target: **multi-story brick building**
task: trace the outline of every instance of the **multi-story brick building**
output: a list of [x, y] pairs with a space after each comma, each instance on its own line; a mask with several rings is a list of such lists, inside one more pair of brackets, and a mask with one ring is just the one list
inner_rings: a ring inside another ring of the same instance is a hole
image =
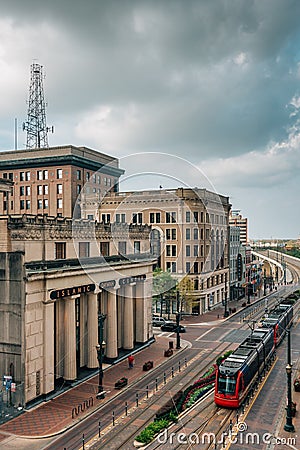
[[[151, 235], [151, 248], [153, 253], [158, 259], [158, 265], [165, 271], [169, 271], [178, 281], [187, 275], [194, 282], [193, 299], [192, 304], [189, 305], [188, 310], [200, 314], [224, 301], [228, 294], [229, 269], [228, 252], [228, 225], [230, 205], [227, 197], [202, 189], [187, 189], [180, 188], [173, 190], [166, 190], [111, 193], [102, 200], [97, 219], [104, 222], [151, 224], [152, 228]], [[118, 242], [119, 248], [115, 249], [120, 253], [127, 253], [124, 244]]]
[[[0, 177], [13, 181], [14, 185], [11, 194], [5, 192], [3, 200], [0, 204], [0, 214], [47, 214], [51, 216], [73, 217], [77, 218], [82, 215], [81, 209], [85, 210], [90, 197], [96, 203], [111, 189], [117, 190], [119, 177], [125, 172], [119, 168], [119, 164], [117, 159], [86, 147], [62, 146], [61, 147], [43, 148], [0, 152]], [[84, 198], [80, 197], [81, 192], [87, 183]], [[89, 214], [83, 214], [91, 219], [94, 218]]]

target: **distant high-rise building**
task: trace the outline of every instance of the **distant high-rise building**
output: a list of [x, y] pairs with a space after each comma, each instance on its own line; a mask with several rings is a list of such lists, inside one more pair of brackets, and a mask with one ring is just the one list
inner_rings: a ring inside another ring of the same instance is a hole
[[242, 216], [240, 212], [240, 210], [231, 210], [229, 218], [229, 224], [230, 226], [239, 227], [240, 229], [240, 240], [243, 245], [247, 245], [248, 243], [248, 219]]

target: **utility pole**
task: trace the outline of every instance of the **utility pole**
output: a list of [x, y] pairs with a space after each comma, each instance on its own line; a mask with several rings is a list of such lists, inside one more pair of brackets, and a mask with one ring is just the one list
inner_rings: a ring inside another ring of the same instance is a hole
[[46, 107], [44, 98], [43, 79], [43, 70], [42, 66], [34, 62], [31, 66], [31, 75], [29, 95], [28, 106], [28, 116], [27, 121], [23, 123], [23, 130], [27, 131], [27, 140], [26, 147], [27, 149], [34, 148], [45, 148], [49, 147], [48, 142], [48, 132], [54, 132], [54, 127], [47, 127], [46, 122]]

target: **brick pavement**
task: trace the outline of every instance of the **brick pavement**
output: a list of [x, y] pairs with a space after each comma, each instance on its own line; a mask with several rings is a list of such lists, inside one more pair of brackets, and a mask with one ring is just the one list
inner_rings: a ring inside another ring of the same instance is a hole
[[[95, 410], [104, 401], [96, 399], [98, 384], [98, 375], [95, 376], [58, 396], [31, 409], [25, 412], [19, 416], [0, 426], [0, 431], [20, 436], [26, 436], [30, 437], [39, 436], [47, 436], [56, 434], [72, 426], [80, 420]], [[144, 373], [142, 367], [145, 361], [153, 360], [156, 367], [166, 360], [164, 356], [164, 351], [168, 346], [169, 341], [176, 339], [171, 339], [166, 336], [158, 336], [153, 344], [135, 354], [135, 364], [132, 370], [128, 369], [127, 358], [114, 365], [104, 367], [104, 376], [103, 380], [107, 400], [120, 393], [114, 389], [114, 382], [123, 376], [127, 376], [129, 384], [142, 377]], [[78, 405], [92, 398], [93, 405], [72, 419], [72, 409]]]

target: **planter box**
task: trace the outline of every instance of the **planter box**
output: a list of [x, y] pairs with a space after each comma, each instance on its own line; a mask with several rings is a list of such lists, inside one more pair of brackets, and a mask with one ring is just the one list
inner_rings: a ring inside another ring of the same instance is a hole
[[143, 371], [147, 371], [153, 368], [153, 361], [148, 361], [144, 363], [143, 366]]
[[124, 387], [128, 384], [128, 379], [125, 377], [124, 377], [120, 379], [115, 383], [115, 389], [120, 389]]

